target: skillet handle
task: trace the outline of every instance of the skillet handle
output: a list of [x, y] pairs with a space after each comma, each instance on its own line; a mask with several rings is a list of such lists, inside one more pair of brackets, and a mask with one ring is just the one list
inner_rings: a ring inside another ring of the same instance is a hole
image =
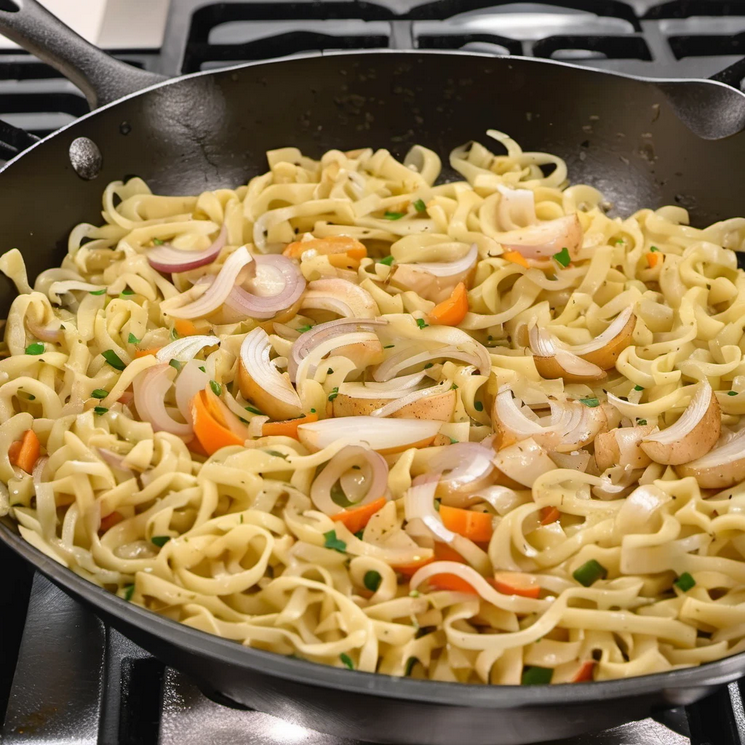
[[[90, 107], [94, 109], [166, 79], [156, 73], [140, 70], [113, 58], [84, 39], [58, 19], [35, 0], [10, 0], [0, 6], [0, 33], [18, 44], [29, 52], [58, 70], [84, 93]], [[1, 8], [14, 6], [17, 10], [6, 10]]]
[[745, 78], [745, 57], [734, 63], [718, 73], [711, 76], [709, 79], [724, 83], [738, 90], [742, 90], [742, 83]]

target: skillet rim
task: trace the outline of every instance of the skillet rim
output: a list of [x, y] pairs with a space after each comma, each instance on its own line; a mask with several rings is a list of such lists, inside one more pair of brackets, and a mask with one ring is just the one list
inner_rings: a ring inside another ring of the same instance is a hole
[[[81, 598], [110, 616], [124, 618], [125, 622], [190, 655], [206, 657], [234, 668], [257, 670], [264, 674], [301, 685], [439, 705], [499, 709], [574, 703], [579, 704], [664, 692], [673, 706], [676, 692], [724, 685], [745, 675], [745, 652], [697, 666], [622, 679], [574, 684], [521, 686], [466, 684], [413, 679], [339, 668], [243, 646], [229, 640], [184, 625], [118, 597], [55, 561], [23, 539], [14, 527], [8, 526], [9, 517], [0, 518], [0, 540], [68, 594]], [[313, 52], [239, 64], [215, 70], [201, 71], [169, 79], [130, 94], [83, 115], [35, 143], [8, 161], [0, 170], [2, 175], [27, 154], [55, 137], [62, 136], [81, 122], [128, 100], [160, 88], [194, 78], [227, 74], [246, 68], [325, 57], [368, 58], [383, 54], [405, 56], [454, 56], [563, 67], [593, 75], [614, 77], [649, 85], [694, 83], [721, 87], [745, 97], [744, 93], [720, 81], [694, 78], [652, 78], [596, 69], [555, 60], [454, 50], [381, 50]]]

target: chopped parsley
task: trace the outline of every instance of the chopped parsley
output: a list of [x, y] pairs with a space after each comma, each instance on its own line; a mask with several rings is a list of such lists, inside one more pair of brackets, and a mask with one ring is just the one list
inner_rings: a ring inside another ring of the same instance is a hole
[[395, 346], [394, 344], [390, 344], [383, 347], [385, 349], [389, 349], [394, 347]]
[[108, 394], [108, 391], [104, 389], [96, 389], [92, 391], [91, 395], [92, 397], [97, 399], [101, 399], [105, 398]]
[[365, 529], [362, 529], [353, 534], [356, 535], [354, 536], [360, 540], [363, 540], [364, 530]]
[[368, 590], [372, 592], [376, 592], [381, 584], [382, 578], [379, 572], [374, 570], [370, 570], [365, 573], [363, 581], [365, 586]]
[[650, 252], [659, 252], [659, 248], [655, 246], [650, 246]]
[[251, 413], [258, 415], [263, 415], [261, 411], [257, 408], [251, 405], [245, 407], [246, 410]]
[[302, 334], [312, 329], [314, 327], [311, 325], [304, 325], [295, 330]]
[[205, 366], [199, 366], [198, 369], [203, 372], [206, 373], [206, 369]]
[[537, 685], [548, 684], [550, 683], [554, 672], [552, 668], [547, 668], [536, 666], [528, 666], [523, 669], [521, 680], [521, 685]]
[[589, 587], [597, 581], [601, 579], [605, 579], [607, 575], [607, 569], [594, 559], [591, 559], [574, 571], [572, 575], [576, 581], [585, 587]]
[[212, 391], [216, 396], [220, 396], [222, 392], [222, 386], [214, 380], [210, 380], [210, 387]]
[[167, 543], [171, 540], [171, 536], [154, 536], [151, 538], [151, 542], [158, 547], [161, 548]]
[[108, 364], [117, 370], [122, 371], [126, 368], [126, 365], [113, 350], [109, 349], [102, 352], [102, 355]]
[[378, 263], [383, 264], [387, 266], [391, 266], [394, 261], [394, 257], [392, 255], [388, 255], [390, 256], [387, 256], [382, 259], [380, 259]]
[[430, 362], [429, 362], [425, 364], [423, 369], [429, 369], [433, 367], [434, 363]]
[[637, 419], [637, 424], [643, 426], [647, 425], [647, 420], [645, 419]]
[[95, 414], [100, 416], [107, 413], [109, 410], [108, 408], [100, 406], [96, 406], [95, 408], [94, 406], [94, 412]]
[[316, 409], [315, 408], [311, 408], [310, 411], [310, 413], [314, 414], [316, 413]]
[[266, 450], [265, 452], [270, 455], [276, 457], [287, 459], [287, 454], [282, 453], [278, 451], [272, 450]]
[[387, 211], [384, 214], [384, 218], [391, 221], [399, 220], [405, 216], [405, 213], [401, 212]]
[[45, 352], [45, 348], [44, 344], [37, 342], [35, 342], [26, 347], [25, 354], [30, 355], [39, 355]]
[[128, 338], [128, 343], [133, 344], [139, 344], [141, 340], [136, 337], [131, 333], [129, 333]]
[[417, 200], [413, 202], [414, 209], [418, 212], [425, 212], [427, 209], [425, 202], [421, 199]]
[[560, 252], [553, 255], [554, 260], [555, 260], [564, 268], [568, 267], [571, 262], [571, 258], [567, 247], [563, 247]]
[[580, 403], [588, 407], [593, 408], [599, 406], [599, 400], [595, 397], [589, 397], [580, 399]]
[[738, 395], [738, 392], [736, 391], [731, 390], [727, 392], [728, 397], [729, 396], [734, 396]]
[[449, 437], [451, 444], [455, 444], [459, 442], [460, 441], [455, 438], [451, 437]]
[[182, 363], [178, 360], [174, 358], [170, 360], [168, 364], [178, 371], [180, 371], [182, 367]]
[[405, 666], [405, 676], [410, 676], [412, 672], [415, 665], [419, 662], [418, 658], [412, 656], [407, 659]]
[[90, 293], [89, 294], [97, 296], [103, 295], [107, 290], [107, 288], [102, 288], [102, 289], [94, 291], [90, 291]]
[[338, 387], [334, 387], [331, 392], [328, 396], [328, 400], [333, 402], [338, 395], [339, 391]]
[[354, 664], [351, 658], [345, 653], [341, 653], [340, 658], [341, 662], [350, 670], [354, 670]]
[[415, 320], [419, 328], [422, 329], [429, 326], [428, 325], [424, 319], [419, 318]]
[[456, 390], [458, 389], [458, 385], [454, 383], [452, 383], [450, 391], [451, 390]]
[[136, 294], [133, 290], [129, 288], [125, 288], [120, 294], [122, 296], [130, 296]]
[[347, 547], [345, 542], [337, 538], [335, 529], [323, 534], [325, 540], [324, 547], [328, 549], [332, 549], [342, 553], [346, 553], [346, 549]]
[[122, 588], [124, 592], [123, 596], [126, 601], [131, 601], [134, 593], [135, 587], [133, 583]]
[[474, 409], [479, 412], [483, 411], [484, 407], [482, 402], [480, 401], [474, 401]]
[[330, 375], [334, 373], [334, 370], [332, 368], [328, 368], [327, 373], [327, 375]]
[[161, 246], [159, 245], [164, 245], [164, 241], [160, 239], [156, 238], [153, 238], [153, 244], [156, 245]]
[[639, 391], [640, 392], [645, 390], [644, 387], [637, 385], [635, 385], [634, 388], [635, 391]]
[[615, 243], [617, 245], [623, 244], [625, 241], [625, 239], [624, 238], [620, 238], [616, 240]]
[[675, 586], [683, 592], [687, 592], [694, 587], [696, 583], [694, 579], [690, 573], [685, 572], [679, 576], [678, 579], [673, 582], [674, 586]]

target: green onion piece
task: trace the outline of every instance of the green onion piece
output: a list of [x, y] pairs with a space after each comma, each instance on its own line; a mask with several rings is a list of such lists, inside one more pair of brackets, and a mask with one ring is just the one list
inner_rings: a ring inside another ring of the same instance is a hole
[[153, 244], [156, 245], [164, 245], [164, 241], [160, 239], [157, 238], [153, 238]]
[[568, 267], [571, 262], [571, 258], [567, 247], [563, 247], [560, 252], [553, 255], [553, 258], [564, 268]]
[[337, 538], [335, 529], [323, 534], [325, 541], [324, 546], [326, 548], [335, 550], [341, 553], [346, 553], [346, 543], [343, 541]]
[[199, 366], [199, 368], [198, 369], [203, 372], [206, 373], [206, 368], [203, 366]]
[[222, 392], [222, 386], [214, 380], [210, 380], [210, 387], [212, 391], [216, 396], [220, 396]]
[[580, 399], [580, 403], [581, 403], [588, 407], [593, 408], [599, 406], [599, 400], [595, 397], [588, 397], [586, 398]]
[[675, 586], [683, 592], [687, 592], [695, 586], [696, 582], [690, 573], [685, 572], [679, 576], [678, 579], [673, 582], [674, 586]]
[[285, 459], [287, 459], [287, 454], [282, 453], [278, 451], [272, 450], [267, 450], [263, 452], [265, 452], [275, 457], [279, 457]]
[[328, 396], [328, 400], [331, 401], [335, 400], [335, 399], [338, 395], [339, 390], [338, 387], [334, 387], [331, 392]]
[[102, 288], [102, 289], [94, 291], [90, 291], [90, 293], [89, 294], [97, 296], [100, 296], [107, 292], [107, 288]]
[[435, 510], [439, 512], [440, 511], [441, 501], [440, 499], [436, 499], [435, 498], [434, 503]]
[[341, 653], [340, 658], [341, 662], [350, 670], [354, 670], [354, 664], [351, 658], [345, 653]]
[[405, 676], [410, 676], [412, 672], [415, 665], [419, 662], [418, 658], [412, 656], [408, 658], [405, 667]]
[[258, 415], [263, 415], [261, 411], [257, 408], [251, 405], [245, 407], [245, 409], [251, 413]]
[[423, 369], [429, 369], [433, 367], [434, 363], [430, 362], [424, 365]]
[[647, 425], [647, 420], [645, 419], [637, 419], [637, 424], [641, 426], [643, 426]]
[[418, 212], [425, 212], [427, 209], [425, 202], [421, 199], [417, 200], [413, 202], [414, 209]]
[[659, 252], [659, 248], [655, 246], [651, 246], [650, 248], [650, 252]]
[[33, 401], [37, 399], [36, 398], [33, 394], [27, 394], [27, 397], [29, 401]]
[[372, 592], [376, 592], [381, 584], [382, 578], [379, 572], [374, 570], [370, 570], [365, 573], [363, 581], [365, 586], [368, 590]]
[[155, 545], [160, 548], [162, 547], [171, 540], [171, 536], [153, 536], [150, 541]]
[[28, 355], [39, 355], [45, 352], [45, 348], [44, 344], [37, 342], [35, 342], [26, 347], [25, 352]]
[[449, 437], [451, 444], [455, 444], [459, 442], [460, 441], [455, 438], [451, 437]]
[[97, 399], [101, 399], [105, 398], [108, 394], [108, 391], [104, 389], [96, 389], [92, 391], [91, 395], [92, 397]]
[[394, 347], [395, 346], [394, 344], [390, 344], [383, 347], [385, 349], [389, 349]]
[[363, 540], [364, 533], [364, 529], [362, 529], [353, 534], [356, 535], [354, 536], [360, 540]]
[[483, 407], [483, 403], [480, 401], [474, 401], [474, 409], [479, 412], [483, 411], [484, 405]]
[[314, 327], [311, 325], [304, 325], [295, 330], [302, 334], [312, 329]]
[[393, 221], [398, 220], [404, 217], [406, 213], [400, 212], [387, 211], [383, 214], [385, 219]]
[[170, 336], [171, 340], [175, 341], [176, 340], [181, 337], [180, 336], [175, 327], [171, 329]]
[[624, 238], [620, 238], [615, 241], [615, 244], [618, 245], [622, 244], [626, 241], [625, 240]]
[[593, 558], [574, 571], [572, 576], [576, 581], [586, 587], [591, 587], [598, 579], [605, 579], [608, 570]]
[[316, 409], [315, 408], [311, 408], [310, 411], [310, 413], [314, 414], [316, 413]]
[[136, 294], [133, 290], [129, 288], [125, 288], [120, 294], [122, 296], [130, 296]]
[[378, 263], [383, 264], [389, 266], [391, 266], [394, 261], [394, 257], [391, 255], [387, 256], [382, 259], [380, 259]]
[[644, 387], [637, 385], [635, 385], [634, 388], [635, 391], [643, 391], [645, 390]]
[[458, 385], [454, 383], [452, 383], [450, 391], [451, 390], [456, 390], [458, 389]]
[[123, 596], [126, 601], [131, 601], [135, 588], [135, 584], [131, 584], [123, 587], [124, 594]]
[[522, 673], [521, 682], [522, 685], [543, 685], [550, 684], [553, 674], [553, 669], [536, 666], [530, 666], [524, 668]]
[[180, 371], [182, 367], [182, 364], [179, 360], [175, 359], [171, 359], [168, 364], [178, 371]]
[[141, 340], [136, 337], [131, 333], [129, 333], [128, 338], [128, 343], [133, 344], [139, 344]]
[[419, 328], [422, 329], [429, 326], [428, 325], [424, 319], [419, 318], [415, 320]]
[[732, 391], [728, 391], [727, 394], [729, 396], [734, 396], [738, 395], [738, 392], [734, 391], [730, 390]]
[[102, 352], [102, 355], [108, 364], [117, 370], [122, 371], [126, 368], [126, 365], [119, 357], [114, 351], [109, 349]]
[[94, 407], [94, 413], [99, 416], [107, 413], [109, 410], [108, 408], [99, 406], [95, 406], [97, 407]]
[[328, 368], [327, 373], [327, 375], [330, 375], [334, 373], [334, 370], [332, 368]]

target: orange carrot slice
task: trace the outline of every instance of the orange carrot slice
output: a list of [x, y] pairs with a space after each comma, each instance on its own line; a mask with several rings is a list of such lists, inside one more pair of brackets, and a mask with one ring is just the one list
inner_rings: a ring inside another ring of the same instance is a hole
[[99, 533], [104, 533], [117, 524], [123, 521], [124, 517], [118, 512], [114, 511], [105, 517], [102, 518], [100, 524]]
[[494, 587], [501, 593], [508, 595], [517, 595], [529, 598], [538, 598], [540, 594], [540, 586], [529, 575], [525, 575], [518, 572], [497, 572], [494, 577]]
[[487, 543], [491, 538], [493, 531], [493, 523], [491, 514], [441, 505], [439, 513], [445, 527], [453, 532], [479, 543]]
[[575, 683], [580, 682], [588, 682], [593, 680], [593, 675], [595, 663], [594, 661], [587, 661], [583, 663], [578, 671], [572, 679], [571, 682]]
[[551, 506], [543, 507], [540, 512], [541, 516], [541, 525], [547, 525], [552, 523], [558, 520], [560, 516], [560, 512], [557, 507]]
[[24, 432], [21, 440], [12, 443], [9, 448], [8, 453], [11, 464], [20, 468], [29, 474], [32, 473], [34, 467], [40, 455], [40, 443], [38, 438], [34, 431], [30, 429]]
[[202, 333], [192, 321], [187, 319], [176, 319], [173, 326], [180, 337], [195, 335]]
[[141, 358], [150, 355], [155, 355], [161, 348], [152, 348], [150, 349], [142, 349], [136, 350], [135, 354], [135, 358]]
[[318, 415], [312, 413], [295, 419], [273, 422], [266, 422], [262, 427], [262, 436], [285, 436], [298, 439], [298, 426], [302, 424], [318, 421]]
[[243, 445], [248, 433], [241, 434], [242, 426], [237, 418], [210, 390], [206, 389], [195, 395], [191, 403], [192, 416], [194, 423], [194, 432], [200, 444], [210, 456], [223, 447], [234, 445]]
[[440, 325], [456, 326], [462, 322], [468, 311], [468, 298], [465, 284], [461, 282], [453, 290], [450, 297], [435, 306], [428, 316], [429, 323]]
[[334, 521], [342, 522], [347, 527], [350, 532], [355, 533], [364, 528], [374, 514], [384, 507], [387, 502], [386, 497], [382, 497], [368, 504], [348, 509], [330, 517]]
[[650, 252], [646, 254], [647, 261], [650, 268], [654, 268], [663, 261], [663, 257], [661, 253], [657, 252]]
[[501, 257], [506, 260], [515, 263], [529, 269], [529, 265], [527, 259], [523, 255], [516, 251], [510, 251], [502, 254]]
[[305, 251], [312, 249], [321, 255], [347, 254], [349, 258], [359, 261], [367, 256], [367, 249], [362, 243], [351, 237], [339, 235], [341, 236], [329, 236], [322, 238], [316, 238], [306, 241], [297, 241], [289, 244], [282, 253], [286, 256], [299, 259]]

